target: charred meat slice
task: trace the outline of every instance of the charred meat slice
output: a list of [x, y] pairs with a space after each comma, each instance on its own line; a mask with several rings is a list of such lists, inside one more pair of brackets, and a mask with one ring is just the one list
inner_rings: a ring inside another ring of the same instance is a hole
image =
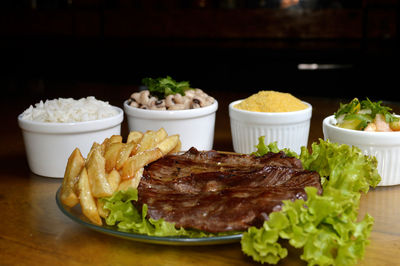
[[190, 175], [195, 173], [214, 172], [225, 172], [241, 170], [252, 170], [262, 168], [267, 165], [274, 166], [280, 166], [299, 169], [303, 169], [301, 161], [293, 157], [287, 157], [283, 152], [275, 153], [269, 153], [263, 156], [259, 157], [248, 155], [244, 155], [229, 153], [222, 153], [215, 151], [209, 151], [199, 152], [196, 148], [192, 148], [184, 154], [178, 155], [170, 155], [166, 156], [160, 160], [153, 162], [147, 173], [148, 176], [159, 179], [174, 179]]
[[272, 211], [279, 210], [283, 200], [294, 200], [300, 198], [306, 199], [305, 186], [315, 186], [321, 194], [322, 190], [318, 173], [304, 170], [299, 159], [288, 157], [283, 153], [269, 153], [261, 157], [257, 157], [249, 155], [227, 154], [214, 151], [200, 152], [193, 148], [181, 155], [169, 155], [147, 166], [144, 171], [143, 176], [138, 188], [139, 194], [138, 205], [148, 204], [148, 216], [154, 219], [163, 218], [167, 221], [172, 222], [178, 227], [191, 228], [211, 232], [219, 232], [245, 230], [250, 226], [260, 226]]

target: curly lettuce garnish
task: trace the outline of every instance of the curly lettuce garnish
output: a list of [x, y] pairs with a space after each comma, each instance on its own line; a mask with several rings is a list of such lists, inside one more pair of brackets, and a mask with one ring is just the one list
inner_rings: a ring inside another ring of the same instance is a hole
[[138, 197], [138, 193], [136, 189], [129, 189], [126, 191], [119, 191], [115, 193], [110, 197], [99, 199], [103, 201], [105, 210], [109, 211], [109, 215], [105, 220], [107, 225], [113, 226], [117, 226], [120, 231], [131, 232], [153, 236], [178, 236], [187, 234], [184, 229], [176, 229], [174, 224], [166, 222], [162, 219], [158, 220], [148, 219], [145, 218], [147, 213], [147, 205], [143, 205], [141, 213], [136, 209], [132, 203], [132, 201], [137, 201]]
[[319, 144], [313, 143], [311, 154], [304, 146], [299, 157], [306, 169], [316, 171], [324, 177], [323, 188], [323, 195], [318, 195], [316, 188], [310, 187], [305, 188], [308, 200], [284, 201], [281, 211], [270, 213], [268, 221], [265, 221], [262, 228], [251, 227], [243, 236], [241, 243], [243, 252], [259, 262], [274, 264], [287, 256], [287, 249], [281, 246], [278, 239], [286, 239], [291, 246], [304, 249], [300, 258], [310, 265], [349, 265], [354, 264], [363, 257], [374, 220], [368, 213], [361, 221], [357, 221], [361, 192], [368, 192], [370, 186], [374, 187], [380, 182], [380, 177], [377, 171], [377, 162], [375, 158], [366, 156], [357, 148], [321, 140]]
[[259, 140], [258, 146], [257, 144], [256, 146], [257, 150], [251, 154], [257, 156], [262, 156], [269, 152], [277, 153], [281, 151], [285, 152], [286, 155], [290, 157], [294, 157], [298, 158], [299, 157], [297, 153], [287, 148], [281, 149], [279, 149], [276, 142], [273, 142], [267, 145], [266, 143], [265, 145], [265, 136], [260, 136], [258, 140]]

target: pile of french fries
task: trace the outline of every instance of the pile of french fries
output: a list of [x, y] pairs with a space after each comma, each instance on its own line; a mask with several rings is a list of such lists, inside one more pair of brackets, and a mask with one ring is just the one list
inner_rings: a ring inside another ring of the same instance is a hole
[[178, 135], [169, 136], [163, 128], [156, 131], [148, 131], [144, 133], [137, 131], [133, 131], [129, 133], [126, 143], [123, 143], [122, 136], [114, 135], [104, 140], [102, 144], [94, 142], [85, 161], [78, 147], [73, 151], [68, 160], [64, 176], [60, 197], [62, 203], [70, 208], [80, 203], [83, 214], [93, 223], [97, 225], [102, 225], [102, 221], [101, 217], [106, 218], [109, 212], [103, 208], [100, 198], [110, 196], [115, 192], [132, 188], [137, 188], [143, 172], [144, 166], [157, 160], [167, 154], [179, 152], [181, 147], [181, 143]]

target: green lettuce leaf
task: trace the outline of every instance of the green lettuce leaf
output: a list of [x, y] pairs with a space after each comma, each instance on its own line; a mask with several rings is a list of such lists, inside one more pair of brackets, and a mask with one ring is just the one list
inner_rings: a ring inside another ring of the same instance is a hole
[[[265, 143], [265, 136], [260, 136], [258, 140], [259, 140], [259, 142], [257, 146], [256, 144], [257, 151], [253, 152], [252, 154], [256, 156], [262, 156], [267, 153], [270, 152], [277, 153], [281, 151], [278, 147], [277, 144], [277, 142], [273, 142], [267, 145]], [[294, 157], [298, 158], [298, 154], [295, 152], [287, 148], [285, 148], [281, 150], [284, 151], [286, 155], [290, 157]]]
[[107, 225], [116, 226], [120, 231], [130, 232], [152, 236], [175, 236], [188, 235], [184, 229], [176, 229], [173, 223], [166, 222], [162, 219], [158, 220], [146, 219], [147, 211], [147, 205], [143, 205], [141, 213], [136, 209], [132, 203], [132, 201], [137, 201], [138, 197], [138, 191], [132, 188], [125, 191], [119, 191], [115, 193], [110, 197], [101, 198], [104, 204], [104, 209], [109, 211], [109, 215], [105, 220]]
[[313, 152], [309, 153], [306, 147], [302, 147], [300, 158], [305, 169], [318, 172], [323, 177], [329, 177], [329, 184], [324, 187], [324, 195], [326, 189], [335, 188], [344, 193], [349, 193], [368, 192], [370, 186], [374, 187], [380, 182], [381, 178], [378, 173], [377, 168], [377, 161], [375, 157], [364, 155], [360, 149], [354, 146], [350, 146], [343, 144], [331, 143], [327, 141], [320, 140], [319, 144], [313, 143], [311, 147]]
[[[280, 245], [279, 239], [287, 239], [289, 244], [294, 247], [303, 249], [303, 253], [300, 258], [310, 265], [352, 265], [364, 256], [365, 246], [369, 243], [368, 238], [375, 220], [368, 213], [361, 221], [357, 221], [361, 192], [367, 192], [370, 186], [375, 187], [381, 180], [376, 168], [377, 164], [376, 158], [366, 156], [357, 148], [321, 140], [319, 144], [313, 143], [311, 154], [304, 146], [299, 157], [305, 169], [316, 171], [324, 178], [323, 187], [323, 195], [317, 195], [317, 188], [311, 187], [304, 188], [307, 194], [307, 200], [285, 201], [281, 211], [270, 213], [268, 221], [265, 221], [262, 228], [251, 227], [243, 236], [241, 243], [243, 252], [251, 257], [257, 262], [275, 264], [287, 256], [287, 249]], [[270, 149], [261, 144], [257, 154], [262, 155], [264, 151]]]

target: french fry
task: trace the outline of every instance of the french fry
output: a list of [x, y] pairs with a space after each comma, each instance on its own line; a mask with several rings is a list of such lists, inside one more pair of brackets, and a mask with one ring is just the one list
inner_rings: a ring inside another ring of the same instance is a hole
[[96, 199], [96, 204], [98, 212], [100, 217], [105, 218], [107, 218], [110, 212], [109, 210], [104, 208], [104, 202], [102, 200], [98, 199]]
[[112, 135], [109, 140], [109, 142], [110, 144], [115, 143], [122, 143], [122, 139], [123, 140], [121, 135]]
[[167, 132], [162, 128], [160, 128], [160, 129], [156, 131], [152, 131], [150, 130], [145, 133], [144, 134], [140, 142], [139, 143], [140, 147], [139, 145], [138, 153], [142, 152], [146, 150], [149, 150], [155, 147], [156, 145], [167, 137]]
[[143, 136], [139, 143], [138, 142], [139, 146], [138, 153], [142, 152], [148, 149], [150, 149], [154, 142], [155, 136], [155, 131], [154, 131], [148, 130], [150, 131], [146, 131]]
[[117, 189], [117, 191], [125, 191], [130, 188], [132, 188], [136, 189], [138, 186], [142, 176], [144, 168], [141, 168], [136, 172], [134, 177], [123, 181], [120, 183]]
[[166, 131], [162, 128], [156, 131], [150, 130], [144, 133], [136, 131], [129, 132], [126, 144], [122, 142], [122, 136], [114, 135], [105, 139], [101, 144], [94, 142], [85, 160], [79, 150], [75, 149], [69, 157], [61, 190], [61, 200], [63, 204], [71, 207], [80, 203], [84, 215], [94, 224], [101, 225], [102, 223], [101, 217], [107, 218], [109, 214], [109, 210], [105, 209], [101, 197], [107, 197], [120, 190], [124, 191], [130, 188], [137, 188], [143, 175], [144, 167], [148, 164], [157, 160], [167, 154], [179, 152], [181, 148], [181, 142], [178, 135], [168, 136]]
[[110, 140], [109, 138], [105, 138], [103, 142], [100, 144], [100, 148], [101, 148], [100, 150], [102, 155], [104, 155], [106, 148], [110, 144]]
[[120, 151], [117, 158], [115, 167], [119, 170], [123, 165], [128, 158], [133, 154], [135, 154], [138, 150], [139, 149], [139, 145], [134, 143], [135, 142], [131, 142], [124, 144], [124, 145]]
[[85, 164], [85, 161], [79, 149], [77, 147], [71, 154], [68, 160], [64, 176], [61, 192], [60, 198], [62, 203], [70, 207], [72, 207], [79, 203], [79, 199], [75, 192], [74, 193], [74, 188], [78, 180], [78, 177], [83, 168]]
[[79, 199], [83, 214], [92, 222], [97, 225], [102, 225], [102, 222], [98, 212], [96, 202], [91, 192], [88, 175], [86, 168], [83, 168], [80, 175], [78, 183]]
[[118, 135], [113, 135], [109, 138], [104, 139], [104, 140], [101, 145], [101, 149], [102, 153], [100, 154], [104, 155], [106, 151], [109, 147], [111, 144], [116, 143], [122, 143], [122, 136]]
[[111, 143], [108, 147], [104, 154], [105, 162], [105, 169], [107, 173], [108, 173], [113, 170], [116, 166], [117, 164], [117, 160], [119, 156], [121, 149], [126, 145], [120, 142], [115, 142], [117, 143]]
[[139, 143], [143, 136], [143, 133], [138, 131], [132, 131], [128, 134], [127, 143], [131, 142], [138, 143]]
[[105, 169], [105, 160], [101, 153], [100, 148], [96, 148], [92, 153], [86, 165], [90, 183], [91, 191], [94, 197], [102, 197], [111, 196], [113, 192], [110, 185], [107, 180]]
[[163, 155], [160, 149], [159, 148], [155, 148], [150, 150], [146, 150], [135, 155], [129, 158], [124, 164], [122, 168], [122, 173], [121, 175], [122, 179], [126, 179], [133, 178], [138, 170], [148, 164], [162, 157]]
[[87, 162], [91, 156], [91, 155], [95, 149], [101, 149], [101, 144], [100, 144], [96, 142], [95, 141], [92, 145], [92, 146], [86, 158], [85, 162], [87, 163]]
[[179, 153], [181, 150], [182, 143], [181, 143], [180, 139], [178, 139], [178, 143], [177, 144], [174, 148], [174, 149], [170, 151], [170, 154]]
[[114, 169], [107, 175], [107, 180], [110, 185], [111, 188], [113, 193], [117, 191], [119, 185], [121, 180], [121, 177], [118, 171]]
[[179, 139], [179, 135], [172, 135], [165, 138], [165, 139], [156, 145], [156, 147], [160, 149], [163, 155], [165, 155], [169, 153], [178, 145]]
[[158, 143], [165, 139], [168, 135], [164, 128], [160, 128], [160, 129], [156, 131], [155, 136], [154, 142], [157, 143]]

